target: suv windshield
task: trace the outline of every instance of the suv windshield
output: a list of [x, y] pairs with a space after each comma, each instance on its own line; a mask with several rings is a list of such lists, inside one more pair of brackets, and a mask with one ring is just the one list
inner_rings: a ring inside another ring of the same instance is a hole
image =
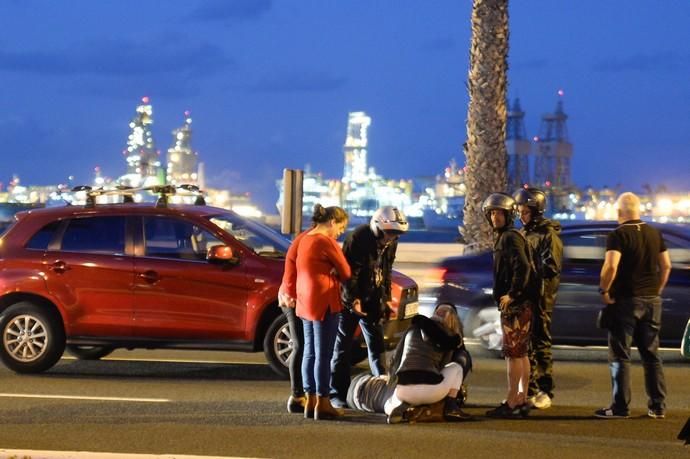
[[272, 229], [260, 223], [246, 219], [230, 213], [226, 213], [207, 217], [211, 222], [226, 232], [261, 256], [279, 258], [284, 258], [290, 245], [290, 241]]
[[14, 223], [14, 221], [1, 221], [0, 224], [0, 236], [6, 232]]

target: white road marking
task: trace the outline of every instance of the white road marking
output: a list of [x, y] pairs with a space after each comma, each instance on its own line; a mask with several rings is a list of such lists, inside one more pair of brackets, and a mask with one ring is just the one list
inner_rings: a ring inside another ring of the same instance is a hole
[[[182, 363], [190, 363], [213, 364], [230, 364], [253, 365], [267, 365], [267, 362], [234, 361], [226, 360], [210, 360], [188, 359], [178, 359], [156, 358], [138, 358], [116, 357], [105, 357], [98, 360], [107, 361], [121, 361], [144, 362]], [[79, 360], [78, 358], [70, 356], [63, 356], [60, 360]]]
[[76, 451], [63, 451], [31, 450], [0, 449], [0, 459], [19, 458], [44, 459], [243, 459], [239, 457], [221, 456], [202, 456], [196, 455], [164, 454], [159, 455], [151, 454], [115, 453], [98, 452]]
[[138, 402], [153, 403], [165, 403], [172, 401], [168, 399], [154, 398], [138, 398], [116, 397], [77, 396], [52, 394], [30, 394], [8, 393], [0, 393], [0, 397], [13, 398], [27, 398], [50, 399], [62, 399], [85, 400], [112, 401]]

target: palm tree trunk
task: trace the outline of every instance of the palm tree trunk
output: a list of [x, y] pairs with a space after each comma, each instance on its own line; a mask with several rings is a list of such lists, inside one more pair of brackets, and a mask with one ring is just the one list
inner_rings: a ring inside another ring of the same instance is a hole
[[507, 58], [508, 50], [508, 0], [474, 0], [472, 18], [472, 39], [470, 53], [470, 65], [468, 81], [469, 101], [467, 121], [467, 139], [465, 150], [467, 170], [466, 175], [466, 198], [464, 210], [464, 237], [467, 244], [466, 250], [471, 252], [489, 249], [493, 246], [492, 230], [481, 210], [482, 201], [491, 193], [505, 191], [507, 184], [507, 155], [505, 143], [506, 117]]

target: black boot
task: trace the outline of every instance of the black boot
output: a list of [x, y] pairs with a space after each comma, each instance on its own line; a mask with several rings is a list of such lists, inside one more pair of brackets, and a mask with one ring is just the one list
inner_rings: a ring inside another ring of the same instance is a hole
[[395, 407], [387, 417], [387, 424], [395, 424], [407, 421], [407, 412], [410, 407], [408, 403], [402, 402], [397, 406]]
[[513, 408], [510, 407], [507, 402], [502, 402], [499, 406], [493, 409], [486, 412], [487, 417], [500, 418], [517, 418], [524, 417], [521, 412], [520, 405]]
[[304, 412], [307, 401], [305, 395], [292, 395], [288, 398], [287, 405], [287, 409], [288, 413], [296, 413], [301, 414]]
[[462, 411], [456, 397], [451, 397], [449, 396], [445, 398], [444, 409], [444, 418], [448, 421], [465, 421], [471, 419], [472, 417], [471, 415]]

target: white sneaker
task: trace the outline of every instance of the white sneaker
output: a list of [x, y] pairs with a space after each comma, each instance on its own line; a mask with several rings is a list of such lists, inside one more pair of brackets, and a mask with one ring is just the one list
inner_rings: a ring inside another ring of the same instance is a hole
[[531, 396], [529, 401], [534, 408], [542, 410], [550, 408], [552, 404], [551, 397], [550, 399], [549, 395], [541, 391], [532, 397]]

